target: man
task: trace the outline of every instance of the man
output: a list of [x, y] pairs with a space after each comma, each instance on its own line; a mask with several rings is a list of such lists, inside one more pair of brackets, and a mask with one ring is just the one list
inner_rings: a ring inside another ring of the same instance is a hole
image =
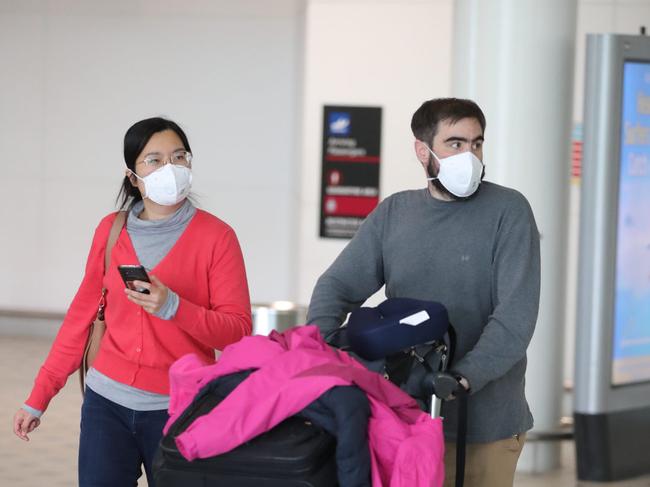
[[[526, 350], [533, 333], [538, 312], [540, 269], [539, 235], [530, 205], [518, 191], [483, 181], [482, 149], [486, 122], [481, 109], [473, 101], [449, 98], [426, 101], [413, 115], [411, 125], [415, 139], [415, 152], [427, 175], [427, 189], [404, 191], [388, 197], [368, 217], [357, 233], [330, 267], [318, 280], [310, 303], [307, 322], [319, 325], [323, 334], [341, 325], [346, 315], [385, 284], [387, 297], [405, 297], [439, 302], [445, 305], [457, 334], [457, 350], [451, 368], [463, 387], [469, 390], [467, 449], [465, 486], [502, 487], [513, 484], [514, 473], [527, 431], [532, 428], [533, 420], [524, 395], [524, 377], [526, 366]], [[452, 400], [442, 404], [446, 444], [445, 467], [447, 473], [445, 485], [455, 485], [455, 439], [457, 408]]]

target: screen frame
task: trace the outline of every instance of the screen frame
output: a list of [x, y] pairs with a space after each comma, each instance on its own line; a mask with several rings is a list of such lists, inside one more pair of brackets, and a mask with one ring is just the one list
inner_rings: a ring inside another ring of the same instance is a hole
[[650, 38], [643, 36], [628, 36], [613, 34], [588, 34], [585, 79], [584, 127], [578, 281], [578, 300], [576, 324], [576, 356], [574, 390], [574, 408], [576, 412], [589, 414], [627, 410], [650, 406], [650, 381], [612, 386], [612, 372], [614, 321], [614, 299], [616, 268], [616, 248], [620, 176], [623, 70], [625, 62], [650, 62]]
[[616, 286], [620, 270], [617, 263], [619, 257], [618, 253], [621, 235], [619, 231], [620, 227], [621, 207], [622, 172], [625, 165], [624, 156], [624, 127], [626, 120], [624, 117], [624, 103], [626, 95], [625, 74], [627, 66], [631, 64], [643, 65], [650, 71], [650, 58], [642, 59], [634, 59], [625, 57], [622, 63], [621, 72], [620, 108], [619, 121], [618, 156], [618, 171], [616, 211], [615, 236], [615, 264], [612, 315], [612, 330], [611, 339], [612, 343], [611, 356], [610, 383], [613, 388], [624, 387], [636, 384], [650, 383], [650, 371], [647, 377], [636, 380], [615, 383], [614, 376], [615, 369], [614, 364], [616, 360], [614, 346], [618, 323], [616, 318], [617, 308], [620, 304], [616, 299], [616, 295], [618, 291]]

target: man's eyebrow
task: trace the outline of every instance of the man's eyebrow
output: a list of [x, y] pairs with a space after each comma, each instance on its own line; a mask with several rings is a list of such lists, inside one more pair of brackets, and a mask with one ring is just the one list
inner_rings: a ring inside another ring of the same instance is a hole
[[[457, 141], [462, 142], [466, 142], [470, 141], [466, 138], [457, 136], [451, 136], [444, 140], [445, 143], [449, 142], [453, 142]], [[472, 140], [474, 141], [472, 142], [484, 141], [484, 137], [481, 135]]]
[[450, 142], [458, 141], [461, 142], [468, 142], [468, 139], [463, 137], [455, 136], [451, 136], [444, 140], [445, 143]]

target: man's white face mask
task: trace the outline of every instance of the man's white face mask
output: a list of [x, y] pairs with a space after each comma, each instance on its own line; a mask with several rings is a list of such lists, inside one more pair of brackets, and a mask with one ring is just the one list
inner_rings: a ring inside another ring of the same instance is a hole
[[143, 181], [145, 189], [144, 197], [149, 199], [158, 204], [166, 206], [171, 206], [176, 204], [186, 198], [190, 191], [192, 180], [192, 174], [190, 169], [186, 166], [171, 164], [168, 163], [146, 176], [141, 177], [131, 171], [137, 178]]
[[437, 177], [431, 177], [426, 180], [439, 180], [442, 185], [453, 195], [459, 197], [467, 197], [472, 195], [477, 190], [480, 183], [483, 172], [483, 164], [471, 151], [465, 152], [440, 159], [436, 155], [428, 146], [427, 149], [439, 163], [440, 168]]

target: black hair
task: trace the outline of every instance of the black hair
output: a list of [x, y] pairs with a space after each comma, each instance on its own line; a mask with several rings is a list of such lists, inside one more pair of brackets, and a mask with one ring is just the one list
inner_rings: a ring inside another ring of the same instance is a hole
[[[131, 126], [127, 131], [124, 138], [124, 158], [127, 168], [135, 173], [135, 168], [136, 160], [150, 139], [154, 134], [168, 130], [175, 132], [181, 140], [185, 149], [191, 153], [191, 149], [187, 137], [179, 125], [173, 121], [157, 117], [142, 120]], [[143, 200], [139, 189], [131, 184], [131, 178], [126, 175], [116, 199], [120, 210], [129, 209], [138, 201]]]
[[433, 145], [433, 139], [437, 132], [440, 121], [447, 121], [454, 123], [466, 118], [472, 118], [477, 120], [481, 126], [483, 132], [485, 132], [486, 124], [486, 119], [481, 109], [474, 101], [466, 99], [450, 98], [439, 98], [425, 101], [416, 111], [412, 116], [411, 125], [411, 129], [415, 137], [419, 140], [429, 145]]

